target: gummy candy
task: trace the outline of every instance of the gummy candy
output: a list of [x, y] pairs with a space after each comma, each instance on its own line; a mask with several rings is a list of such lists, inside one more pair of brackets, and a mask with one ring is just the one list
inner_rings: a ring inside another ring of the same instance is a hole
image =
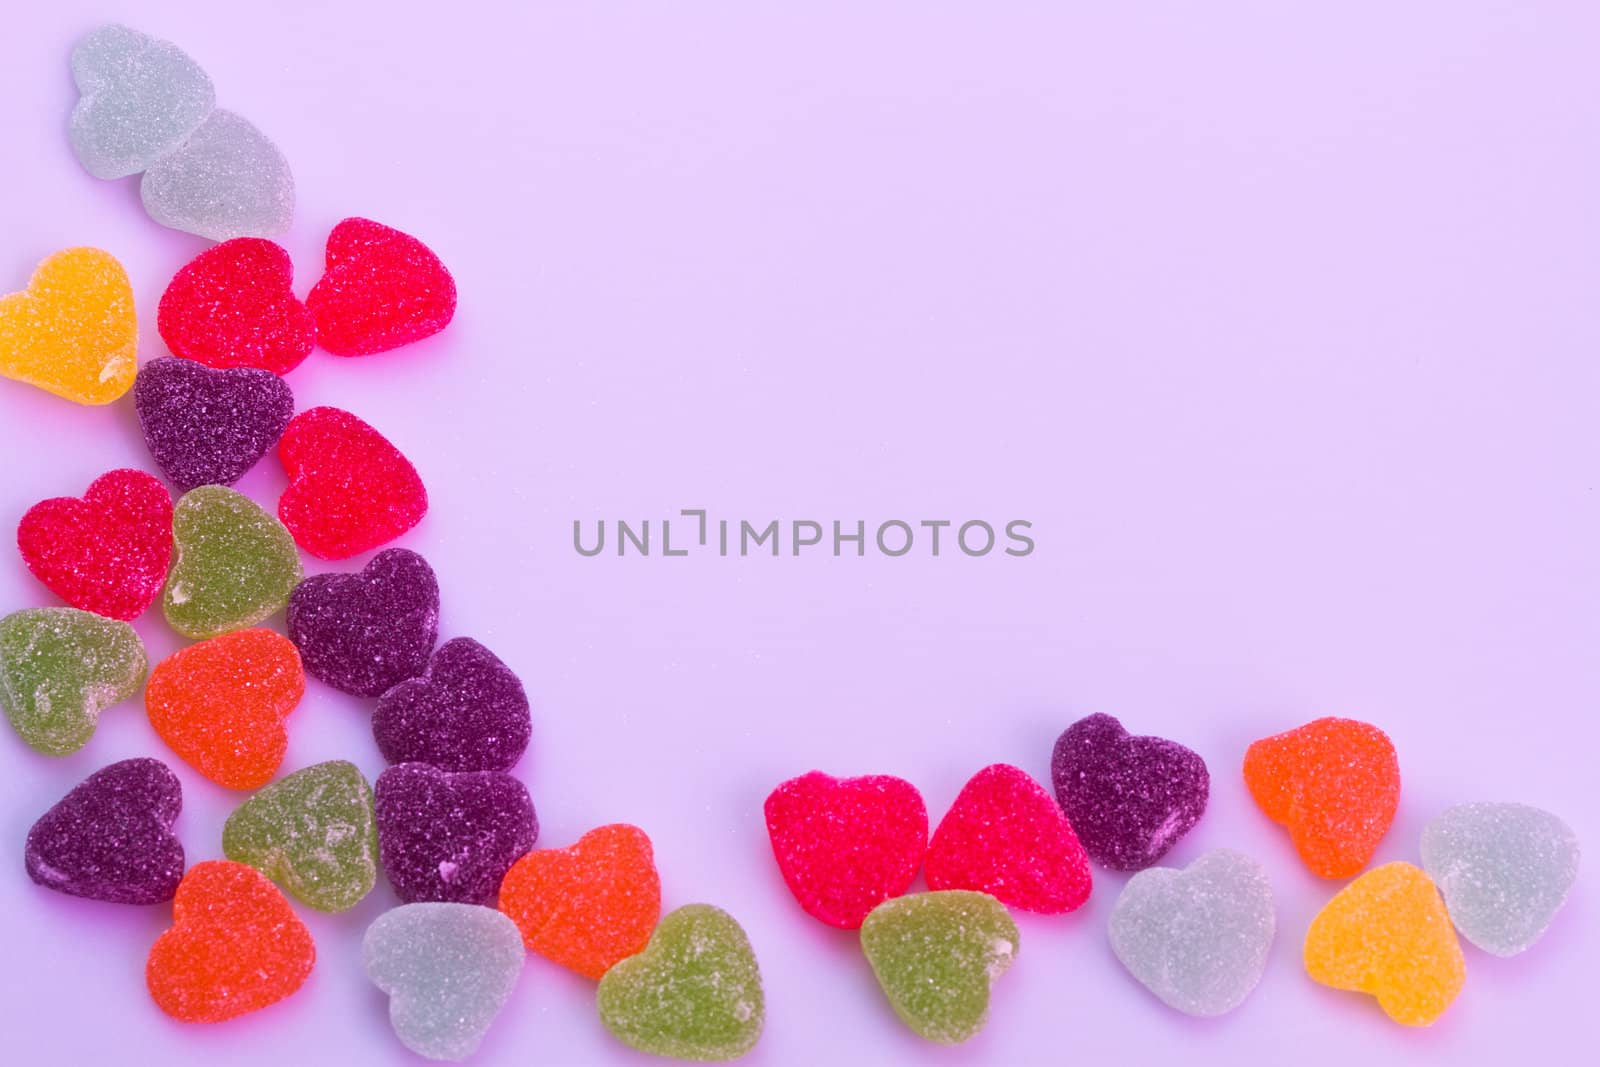
[[259, 623], [283, 607], [304, 573], [290, 534], [271, 516], [240, 493], [225, 487], [207, 484], [183, 494], [173, 512], [173, 538], [176, 557], [163, 594], [163, 613], [174, 630], [190, 639], [203, 639]]
[[308, 294], [306, 303], [316, 320], [318, 341], [328, 351], [339, 356], [359, 356], [387, 351], [438, 333], [450, 323], [456, 307], [456, 284], [437, 256], [418, 239], [365, 218], [346, 218], [333, 229], [327, 241], [325, 273]]
[[139, 189], [146, 212], [158, 224], [218, 241], [244, 236], [271, 237], [285, 232], [292, 223], [295, 197], [294, 181], [286, 160], [276, 146], [248, 120], [226, 109], [215, 109], [180, 147], [153, 163], [145, 172]]
[[183, 358], [159, 357], [143, 364], [134, 387], [135, 405], [148, 450], [166, 477], [182, 492], [204, 485], [230, 485], [244, 475], [277, 441], [293, 414], [293, 398], [288, 386], [273, 373], [249, 368], [215, 370]]
[[427, 493], [414, 467], [388, 440], [362, 420], [344, 410], [323, 406], [301, 412], [290, 423], [279, 441], [279, 455], [290, 481], [279, 501], [279, 516], [301, 546], [316, 557], [329, 560], [344, 559], [391, 541], [416, 525], [427, 511]]
[[928, 821], [924, 801], [912, 783], [886, 774], [837, 779], [818, 770], [781, 783], [766, 799], [764, 812], [774, 855], [786, 883], [805, 911], [825, 923], [844, 929], [858, 929], [866, 915], [884, 900], [906, 892], [921, 865], [928, 846]]
[[424, 671], [438, 634], [439, 590], [433, 570], [420, 555], [405, 549], [390, 549], [376, 555], [358, 574], [321, 574], [304, 580], [289, 599], [287, 631], [300, 650], [308, 672], [332, 687], [357, 696], [377, 696]]
[[287, 747], [286, 717], [296, 709], [304, 693], [304, 678], [298, 654], [291, 642], [269, 629], [251, 629], [221, 635], [177, 651], [156, 666], [146, 687], [145, 702], [152, 726], [174, 752], [210, 780], [232, 789], [253, 789], [265, 784], [279, 769]]
[[649, 838], [642, 830], [628, 824], [612, 824], [589, 831], [568, 848], [533, 850], [517, 861], [504, 876], [499, 893], [499, 908], [515, 922], [528, 949], [587, 978], [598, 979], [618, 961], [645, 949], [660, 913], [660, 883]]
[[215, 95], [211, 80], [195, 61], [171, 43], [119, 25], [106, 25], [89, 32], [75, 45], [71, 57], [72, 74], [80, 96], [70, 118], [69, 134], [74, 153], [87, 171], [96, 178], [114, 179], [142, 172], [161, 157], [176, 149], [213, 111]]
[[1182, 869], [1152, 867], [1133, 875], [1119, 895], [1109, 920], [1109, 938], [1114, 953], [1131, 974], [1167, 1005], [1192, 1016], [1217, 1016], [1237, 1008], [1259, 982], [1276, 930], [1271, 884], [1262, 866], [1248, 856], [1225, 849], [1214, 849]]
[[279, 245], [263, 238], [244, 237], [231, 239], [202, 252], [176, 273], [161, 297], [157, 313], [157, 329], [173, 354], [216, 368], [256, 368], [282, 375], [298, 366], [309, 354], [315, 344], [315, 325], [310, 313], [292, 292], [293, 268], [289, 253]]
[[1194, 826], [1204, 813], [1209, 795], [1209, 774], [1201, 756], [1174, 741], [1155, 737], [1129, 735], [1115, 717], [1096, 713], [1074, 723], [1057, 740], [1052, 759], [1052, 777], [1057, 799], [1090, 857], [1104, 866], [1118, 871], [1136, 871], [1154, 864]]
[[146, 964], [146, 981], [151, 996], [164, 1013], [182, 1022], [215, 1023], [260, 1010], [294, 993], [303, 985], [315, 962], [315, 947], [309, 932], [277, 888], [264, 875], [248, 865], [222, 860], [199, 862], [187, 872], [177, 890], [173, 905], [174, 925], [160, 935], [151, 948]]
[[1423, 871], [1408, 863], [1392, 862], [1367, 872], [1344, 887], [1313, 919], [1305, 940], [1304, 959], [1309, 976], [1326, 986], [1372, 994], [1391, 1019], [1409, 1026], [1429, 1026], [1449, 1007], [1465, 981], [1465, 964], [1454, 930], [1436, 887]]
[[430, 1059], [460, 1061], [475, 1052], [492, 1023], [512, 994], [526, 957], [515, 926], [505, 916], [489, 908], [459, 903], [412, 903], [384, 913], [368, 928], [362, 944], [366, 975], [390, 998], [389, 1015], [395, 1034], [407, 1048]]
[[887, 900], [872, 911], [860, 927], [862, 949], [894, 1010], [913, 1031], [929, 1040], [949, 1044], [965, 1041], [980, 1031], [986, 1022], [992, 985], [1011, 966], [1019, 947], [1020, 933], [1004, 906], [988, 894], [963, 890], [943, 890]]
[[1520, 954], [1540, 939], [1566, 900], [1577, 877], [1580, 850], [1575, 834], [1560, 818], [1541, 809], [1518, 803], [1470, 803], [1449, 808], [1425, 828], [1421, 839], [1422, 868], [1436, 881], [1456, 929], [1473, 944], [1498, 957]]
[[1349, 719], [1322, 718], [1290, 731], [1251, 743], [1246, 753], [1242, 772], [1253, 799], [1270, 819], [1287, 827], [1300, 857], [1310, 870], [1325, 878], [1348, 878], [1365, 867], [1390, 825], [1398, 805], [1400, 777], [1396, 753], [1388, 737], [1375, 726]]
[[164, 902], [173, 898], [184, 871], [184, 849], [172, 830], [182, 804], [181, 783], [168, 767], [156, 759], [136, 758], [114, 763], [92, 774], [41, 817], [28, 832], [25, 850], [25, 868], [34, 883], [68, 894], [108, 902], [140, 905]]
[[525, 751], [531, 732], [529, 702], [519, 678], [485, 646], [469, 638], [456, 638], [439, 647], [423, 675], [397, 684], [381, 697], [373, 717], [373, 732], [384, 758], [392, 763], [425, 762], [449, 771], [508, 770]]
[[382, 864], [399, 898], [404, 902], [439, 901], [494, 905], [502, 879], [514, 862], [536, 844], [538, 826], [533, 804], [520, 780], [502, 772], [446, 772], [424, 764], [410, 763], [388, 768], [376, 782], [376, 811]]
[[930, 890], [967, 889], [988, 893], [1006, 905], [1033, 912], [1056, 913], [1071, 912], [1086, 901], [1091, 891], [1092, 879], [1086, 852], [1054, 799], [1035, 780], [1014, 765], [994, 764], [981, 770], [969, 780], [933, 834], [926, 857], [926, 879]]
[[226, 858], [251, 865], [282, 885], [289, 894], [309, 906], [327, 912], [342, 912], [358, 904], [376, 884], [378, 847], [372, 790], [358, 768], [348, 761], [333, 760], [306, 767], [262, 789], [232, 812], [224, 825], [222, 845]]
[[173, 504], [169, 492], [156, 478], [139, 470], [118, 469], [96, 478], [82, 498], [64, 497], [48, 499], [31, 507], [18, 526], [18, 546], [26, 566], [45, 585], [74, 607], [115, 619], [132, 621], [145, 611], [161, 591], [171, 557]]
[[132, 288], [123, 266], [111, 255], [95, 248], [79, 247], [56, 252], [40, 263], [25, 290], [0, 297], [0, 375], [30, 384], [77, 404], [104, 405], [121, 397], [133, 383], [136, 372], [137, 326]]
[[140, 639], [129, 623], [108, 619], [70, 607], [24, 609], [0, 619], [0, 700], [12, 725], [29, 746], [46, 755], [65, 756], [82, 748], [94, 734], [101, 711], [137, 694], [145, 680], [149, 665]]
[[596, 997], [601, 1021], [614, 1036], [636, 1050], [660, 1056], [711, 1061], [734, 1059], [750, 1051], [759, 1039], [764, 1024], [765, 1001], [758, 965], [745, 931], [731, 915], [709, 904], [690, 904], [665, 915], [643, 952], [616, 963], [600, 980]]

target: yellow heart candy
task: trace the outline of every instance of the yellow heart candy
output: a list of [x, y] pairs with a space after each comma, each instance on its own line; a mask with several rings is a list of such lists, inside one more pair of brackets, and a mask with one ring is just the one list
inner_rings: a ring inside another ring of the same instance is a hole
[[1327, 986], [1372, 994], [1391, 1019], [1409, 1026], [1429, 1026], [1449, 1007], [1465, 981], [1465, 963], [1453, 926], [1436, 886], [1422, 870], [1406, 862], [1393, 862], [1369, 871], [1345, 887], [1313, 918], [1304, 946], [1304, 963], [1311, 978]]
[[81, 247], [62, 250], [45, 259], [36, 269], [26, 290], [0, 297], [0, 375], [21, 381], [80, 404], [101, 405], [116, 400], [130, 388], [136, 376], [137, 326], [133, 294], [126, 271], [112, 255], [98, 249]]

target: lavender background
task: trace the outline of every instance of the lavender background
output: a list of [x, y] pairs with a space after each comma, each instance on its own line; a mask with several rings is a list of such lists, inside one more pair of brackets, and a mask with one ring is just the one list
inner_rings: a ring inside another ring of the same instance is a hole
[[[1331, 712], [1381, 723], [1397, 742], [1407, 786], [1379, 859], [1414, 858], [1420, 827], [1450, 802], [1514, 798], [1560, 811], [1594, 850], [1600, 508], [1595, 489], [1600, 203], [1595, 7], [1573, 3], [1007, 5], [530, 5], [99, 3], [59, 0], [9, 12], [0, 76], [6, 168], [1, 289], [16, 289], [49, 251], [89, 242], [119, 255], [135, 280], [145, 357], [162, 353], [153, 311], [167, 279], [206, 242], [156, 227], [138, 209], [136, 181], [93, 181], [69, 155], [67, 51], [77, 34], [112, 17], [180, 42], [212, 72], [220, 99], [274, 136], [296, 169], [301, 205], [289, 236], [302, 294], [318, 276], [323, 237], [343, 215], [362, 213], [423, 236], [456, 272], [463, 303], [448, 333], [404, 351], [355, 361], [316, 354], [289, 378], [301, 405], [346, 405], [389, 434], [424, 473], [434, 510], [403, 543], [429, 556], [444, 587], [443, 636], [477, 636], [521, 672], [536, 703], [534, 745], [517, 770], [530, 785], [549, 846], [610, 820], [637, 821], [657, 845], [668, 907], [710, 900], [740, 917], [762, 959], [770, 1020], [751, 1063], [1246, 1062], [1489, 1062], [1571, 1056], [1593, 998], [1594, 864], [1544, 944], [1509, 962], [1469, 949], [1466, 991], [1430, 1032], [1392, 1026], [1369, 999], [1316, 987], [1297, 962], [1305, 924], [1330, 894], [1251, 805], [1236, 770], [1247, 741]], [[968, 774], [1003, 759], [1044, 778], [1056, 733], [1092, 710], [1189, 743], [1212, 765], [1212, 809], [1170, 861], [1226, 844], [1263, 859], [1279, 896], [1280, 934], [1263, 984], [1235, 1015], [1202, 1023], [1170, 1013], [1119, 969], [1103, 929], [1122, 877], [1099, 872], [1090, 905], [1066, 918], [1019, 917], [1024, 944], [981, 1036], [956, 1050], [923, 1045], [892, 1018], [851, 938], [807, 919], [786, 894], [768, 854], [759, 805], [778, 780], [811, 768], [907, 775], [940, 817]], [[111, 710], [87, 750], [54, 762], [0, 737], [0, 1016], [12, 1062], [402, 1062], [357, 952], [363, 927], [394, 902], [386, 886], [345, 917], [308, 913], [320, 959], [307, 989], [274, 1009], [216, 1028], [183, 1028], [157, 1013], [141, 988], [144, 954], [169, 912], [80, 902], [36, 889], [21, 871], [22, 838], [35, 817], [92, 769], [135, 753], [170, 757], [134, 703]], [[570, 548], [572, 519], [661, 517], [691, 506], [732, 518], [1031, 518], [1040, 547], [1031, 558], [580, 559]], [[130, 402], [88, 410], [0, 381], [0, 423], [7, 441], [0, 524], [116, 465], [147, 465]], [[643, 1063], [598, 1026], [591, 984], [533, 958], [480, 1063]], [[287, 770], [337, 755], [380, 771], [362, 703], [313, 684], [294, 720]], [[187, 792], [179, 828], [193, 861], [215, 855], [232, 795], [172, 760]], [[54, 603], [13, 557], [0, 566], [0, 608]], [[240, 486], [270, 504], [284, 477], [268, 462]], [[177, 646], [156, 611], [138, 625], [156, 657]]]

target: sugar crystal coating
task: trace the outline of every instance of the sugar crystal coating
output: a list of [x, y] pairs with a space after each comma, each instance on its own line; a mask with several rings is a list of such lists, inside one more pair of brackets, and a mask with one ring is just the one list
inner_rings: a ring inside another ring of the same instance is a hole
[[510, 997], [525, 962], [525, 953], [515, 926], [498, 911], [470, 904], [432, 902], [407, 904], [384, 913], [368, 929], [363, 941], [364, 964], [369, 979], [389, 996], [389, 1019], [398, 1038], [410, 1050], [430, 1059], [460, 1061], [476, 1051], [492, 1023]]
[[172, 829], [181, 808], [181, 786], [176, 776], [159, 759], [135, 758], [112, 764], [90, 775], [40, 818], [27, 834], [24, 865], [34, 883], [68, 894], [107, 902], [142, 905], [172, 900], [184, 872], [184, 850]]
[[293, 220], [295, 196], [294, 181], [287, 162], [276, 146], [248, 120], [226, 109], [215, 109], [180, 147], [158, 160], [146, 170], [141, 182], [141, 197], [148, 215], [160, 225], [219, 241], [245, 236], [272, 237], [287, 231]]
[[290, 598], [287, 616], [287, 632], [300, 650], [309, 674], [337, 689], [358, 696], [377, 696], [424, 671], [437, 637], [440, 593], [433, 570], [420, 555], [405, 549], [391, 549], [375, 555], [359, 573], [315, 575], [301, 582]]
[[71, 53], [72, 75], [80, 96], [70, 117], [69, 134], [74, 153], [87, 171], [96, 178], [113, 179], [139, 173], [182, 144], [213, 110], [215, 97], [212, 81], [195, 61], [171, 43], [113, 23], [93, 30], [80, 39]]
[[376, 814], [382, 865], [399, 898], [405, 902], [438, 901], [494, 905], [503, 877], [515, 861], [534, 846], [538, 832], [537, 818], [527, 790], [518, 779], [501, 772], [444, 772], [428, 765], [412, 763], [390, 767], [376, 780]]
[[473, 639], [457, 637], [438, 648], [423, 675], [396, 684], [381, 697], [373, 717], [373, 733], [385, 759], [392, 763], [425, 762], [447, 770], [508, 770], [523, 755], [531, 733], [529, 702], [520, 680], [494, 653]]
[[759, 968], [747, 935], [733, 916], [709, 904], [690, 904], [664, 916], [644, 951], [614, 964], [600, 980], [597, 992], [598, 1013], [605, 1028], [628, 1046], [650, 1054], [692, 1060], [715, 1061], [734, 1059], [753, 1049], [764, 1026], [765, 1002]]
[[111, 254], [94, 248], [78, 247], [56, 252], [38, 265], [25, 290], [0, 297], [0, 375], [29, 384], [75, 403], [103, 406], [121, 397], [132, 386], [136, 372], [138, 335], [133, 292], [126, 270]]
[[374, 428], [345, 410], [323, 406], [299, 413], [290, 423], [279, 441], [279, 455], [290, 482], [279, 500], [279, 516], [301, 546], [317, 557], [329, 560], [344, 559], [387, 543], [414, 527], [427, 511], [428, 499], [421, 479], [408, 459]]
[[456, 307], [456, 283], [435, 254], [420, 241], [402, 232], [364, 218], [346, 218], [335, 227], [328, 238], [325, 273], [308, 294], [306, 302], [316, 320], [319, 343], [328, 351], [341, 356], [359, 356], [390, 350], [437, 333], [450, 323]]
[[293, 396], [287, 384], [270, 372], [246, 368], [216, 370], [186, 359], [159, 357], [142, 365], [134, 387], [135, 405], [146, 445], [162, 474], [182, 493], [202, 485], [231, 485], [244, 475], [277, 442], [293, 413]]
[[143, 645], [131, 625], [70, 607], [25, 609], [0, 618], [0, 701], [13, 727], [29, 746], [46, 755], [65, 756], [82, 748], [94, 734], [101, 711], [138, 694], [149, 667]]
[[293, 541], [281, 524], [242, 494], [223, 486], [205, 485], [186, 492], [177, 503], [173, 515], [174, 563], [163, 594], [163, 611], [171, 628], [190, 639], [203, 639], [257, 624], [284, 607], [304, 572]]
[[261, 238], [243, 237], [226, 241], [200, 253], [177, 272], [160, 298], [157, 314], [158, 331], [174, 355], [216, 368], [256, 368], [282, 375], [300, 365], [315, 344], [315, 325], [309, 312], [292, 291], [293, 269], [289, 253], [276, 243]]

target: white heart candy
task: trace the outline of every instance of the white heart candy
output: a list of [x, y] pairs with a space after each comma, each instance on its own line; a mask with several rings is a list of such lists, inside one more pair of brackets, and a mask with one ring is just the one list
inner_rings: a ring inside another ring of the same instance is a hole
[[218, 108], [177, 150], [151, 165], [142, 178], [141, 195], [148, 214], [160, 224], [220, 241], [242, 236], [272, 237], [286, 232], [292, 221], [295, 201], [293, 176], [281, 151], [252, 124], [233, 112]]
[[69, 137], [75, 154], [88, 172], [99, 179], [114, 179], [143, 171], [184, 142], [211, 114], [216, 99], [212, 82], [198, 64], [175, 45], [119, 25], [107, 25], [90, 32], [77, 43], [71, 55], [71, 70], [80, 95], [69, 122]]

